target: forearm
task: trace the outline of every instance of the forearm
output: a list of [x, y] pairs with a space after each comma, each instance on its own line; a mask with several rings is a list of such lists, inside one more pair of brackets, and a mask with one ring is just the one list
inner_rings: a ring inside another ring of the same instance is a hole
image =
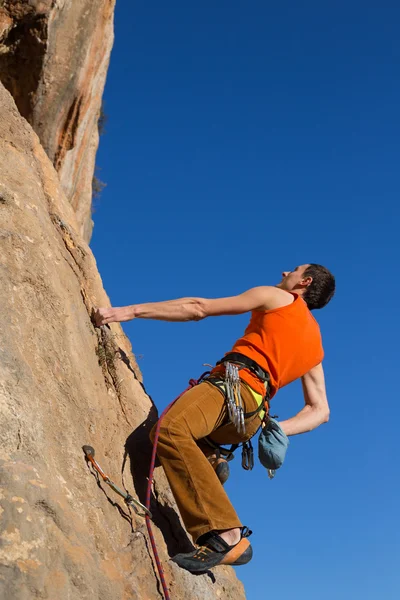
[[327, 422], [330, 414], [324, 409], [317, 407], [313, 407], [306, 405], [297, 415], [284, 421], [278, 422], [287, 436], [295, 435], [311, 431], [322, 424]]
[[115, 322], [123, 322], [138, 318], [168, 321], [184, 321], [199, 320], [205, 317], [202, 298], [181, 298], [181, 299], [159, 302], [131, 305], [123, 307], [113, 307], [108, 309], [98, 308], [95, 315], [95, 322], [99, 326]]
[[183, 321], [200, 320], [203, 316], [201, 306], [201, 299], [197, 298], [180, 298], [182, 299], [160, 302], [140, 304], [131, 306], [132, 312], [132, 318], [151, 319], [169, 321]]

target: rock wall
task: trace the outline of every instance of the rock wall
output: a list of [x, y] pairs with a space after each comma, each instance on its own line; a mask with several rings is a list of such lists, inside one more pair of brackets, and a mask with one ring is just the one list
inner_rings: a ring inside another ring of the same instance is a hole
[[[81, 446], [88, 444], [94, 446], [100, 464], [120, 486], [125, 485], [133, 495], [143, 501], [150, 456], [149, 430], [156, 419], [156, 409], [146, 393], [129, 342], [118, 325], [98, 330], [93, 327], [90, 316], [93, 307], [108, 303], [92, 253], [80, 234], [79, 220], [61, 188], [57, 174], [31, 127], [20, 115], [10, 94], [0, 85], [0, 350], [0, 597], [5, 600], [30, 600], [34, 598], [65, 600], [150, 600], [162, 598], [143, 519], [128, 509], [115, 493], [97, 479], [85, 461]], [[239, 600], [244, 598], [243, 587], [230, 567], [221, 567], [208, 574], [194, 577], [169, 561], [170, 555], [191, 545], [183, 528], [163, 472], [157, 467], [152, 502], [155, 535], [172, 599]]]
[[92, 184], [98, 140], [98, 123], [102, 96], [113, 38], [113, 13], [115, 0], [0, 0], [0, 80], [13, 96], [20, 112], [28, 121], [38, 135], [42, 145], [57, 171], [64, 191], [76, 214], [79, 231], [86, 241], [90, 240], [93, 223], [91, 218]]

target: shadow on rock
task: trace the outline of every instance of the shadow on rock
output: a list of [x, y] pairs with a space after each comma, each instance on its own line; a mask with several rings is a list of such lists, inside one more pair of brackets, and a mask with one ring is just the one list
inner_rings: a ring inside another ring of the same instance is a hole
[[[134, 430], [126, 440], [125, 447], [124, 467], [126, 459], [129, 455], [131, 473], [135, 490], [140, 501], [145, 505], [145, 500], [150, 466], [152, 450], [152, 444], [149, 438], [150, 431], [157, 420], [157, 411], [154, 405], [153, 405], [145, 421]], [[159, 528], [164, 538], [169, 555], [172, 556], [180, 552], [191, 552], [194, 548], [181, 524], [178, 514], [171, 506], [159, 502], [152, 490], [150, 508], [155, 526]], [[157, 496], [157, 486], [153, 486], [155, 488]], [[157, 459], [156, 466], [160, 465]]]

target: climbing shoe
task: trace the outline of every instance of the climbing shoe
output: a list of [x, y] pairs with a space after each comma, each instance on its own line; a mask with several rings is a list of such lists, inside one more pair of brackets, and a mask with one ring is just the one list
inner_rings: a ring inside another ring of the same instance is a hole
[[214, 454], [210, 456], [209, 455], [208, 459], [210, 463], [213, 467], [216, 474], [222, 485], [228, 480], [230, 472], [229, 464], [225, 459], [217, 455]]
[[253, 553], [251, 545], [248, 539], [252, 532], [246, 527], [241, 528], [241, 537], [238, 543], [231, 546], [215, 532], [210, 532], [201, 536], [197, 542], [198, 548], [191, 553], [179, 554], [173, 557], [172, 560], [181, 567], [193, 573], [203, 572], [218, 565], [226, 565], [237, 566], [246, 564], [251, 560]]

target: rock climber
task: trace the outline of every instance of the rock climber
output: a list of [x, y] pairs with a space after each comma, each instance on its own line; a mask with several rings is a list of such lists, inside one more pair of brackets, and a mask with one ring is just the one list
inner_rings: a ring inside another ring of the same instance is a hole
[[[248, 563], [252, 557], [252, 548], [248, 538], [250, 530], [242, 525], [221, 483], [212, 460], [219, 445], [246, 443], [260, 429], [258, 452], [261, 463], [268, 469], [279, 469], [285, 457], [289, 436], [309, 432], [329, 420], [329, 411], [322, 362], [324, 354], [319, 326], [310, 311], [324, 307], [331, 299], [335, 290], [335, 279], [328, 269], [318, 264], [304, 264], [282, 274], [282, 280], [275, 286], [254, 287], [237, 296], [217, 299], [188, 298], [114, 308], [98, 308], [94, 316], [97, 326], [139, 318], [169, 321], [197, 321], [207, 317], [251, 313], [250, 321], [243, 335], [212, 370], [210, 376], [188, 391], [175, 402], [162, 420], [157, 451], [185, 525], [196, 545], [194, 552], [177, 554], [173, 559], [178, 565], [192, 572], [201, 572], [218, 565], [240, 565]], [[280, 422], [268, 416], [269, 401], [279, 389], [300, 377], [302, 384], [305, 405], [295, 416]]]

